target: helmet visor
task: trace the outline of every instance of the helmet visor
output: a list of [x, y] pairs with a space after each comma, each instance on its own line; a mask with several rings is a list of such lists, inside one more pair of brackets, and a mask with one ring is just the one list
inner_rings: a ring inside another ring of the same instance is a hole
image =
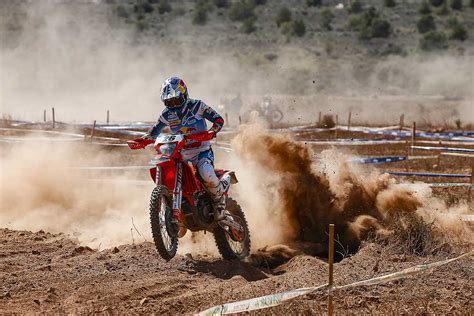
[[180, 97], [177, 97], [166, 99], [164, 101], [165, 106], [169, 108], [173, 108], [180, 107], [184, 102], [184, 97], [182, 96], [178, 96]]

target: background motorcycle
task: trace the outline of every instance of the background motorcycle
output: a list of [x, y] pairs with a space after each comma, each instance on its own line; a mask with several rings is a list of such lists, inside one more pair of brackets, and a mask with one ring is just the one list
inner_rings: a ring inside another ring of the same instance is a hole
[[[175, 134], [160, 134], [155, 141], [141, 138], [127, 142], [131, 149], [141, 149], [153, 143], [157, 153], [155, 167], [150, 169], [151, 176], [156, 185], [152, 193], [150, 201], [150, 218], [153, 237], [156, 248], [163, 259], [170, 260], [175, 256], [178, 246], [178, 238], [183, 237], [188, 229], [194, 232], [203, 230], [213, 233], [218, 250], [224, 259], [228, 260], [245, 258], [250, 253], [250, 239], [248, 227], [243, 211], [237, 202], [228, 196], [228, 192], [223, 193], [227, 196], [226, 210], [226, 218], [216, 223], [213, 216], [214, 208], [213, 200], [197, 176], [192, 164], [185, 161], [181, 153], [187, 142], [200, 142], [212, 140], [214, 132], [200, 132], [191, 135]], [[216, 169], [216, 175], [220, 178], [227, 173], [231, 176], [231, 183], [238, 183], [234, 173], [230, 171]]]

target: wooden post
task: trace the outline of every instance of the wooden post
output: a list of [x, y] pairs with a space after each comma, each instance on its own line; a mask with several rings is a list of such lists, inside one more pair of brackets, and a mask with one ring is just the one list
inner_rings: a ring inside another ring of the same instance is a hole
[[468, 187], [468, 201], [471, 202], [471, 196], [472, 192], [471, 194], [472, 189], [471, 187], [474, 183], [474, 162], [471, 161], [471, 173], [470, 182], [471, 186]]
[[403, 113], [400, 117], [399, 128], [400, 133], [403, 129], [404, 125], [404, 115]]
[[227, 124], [228, 128], [230, 126], [228, 118], [228, 113], [225, 113], [225, 124]]
[[333, 275], [334, 253], [334, 224], [330, 224], [329, 227], [329, 252], [328, 261], [329, 265], [328, 292], [328, 315], [331, 316], [333, 315], [334, 311], [332, 292], [333, 286]]
[[107, 116], [106, 120], [107, 126], [109, 123], [109, 117], [110, 119], [109, 114], [109, 110], [107, 110]]
[[410, 148], [411, 148], [410, 152], [413, 157], [414, 151], [414, 149], [412, 147], [415, 146], [416, 136], [416, 123], [414, 120], [412, 127], [411, 147]]
[[96, 120], [94, 120], [93, 125], [91, 132], [91, 134], [90, 139], [92, 143], [92, 141], [94, 136], [96, 125]]
[[239, 122], [239, 125], [243, 124], [242, 123], [241, 117], [240, 114], [238, 118]]
[[46, 110], [45, 108], [43, 115], [43, 118], [45, 124], [46, 122]]
[[348, 126], [347, 130], [349, 131], [351, 126], [351, 114], [353, 113], [349, 112], [348, 121]]
[[335, 127], [334, 138], [337, 139], [338, 135], [338, 114], [336, 114], [335, 123]]
[[52, 127], [54, 130], [55, 126], [55, 110], [53, 106], [52, 108]]
[[322, 113], [323, 112], [319, 111], [318, 122], [318, 127], [322, 126], [321, 125]]

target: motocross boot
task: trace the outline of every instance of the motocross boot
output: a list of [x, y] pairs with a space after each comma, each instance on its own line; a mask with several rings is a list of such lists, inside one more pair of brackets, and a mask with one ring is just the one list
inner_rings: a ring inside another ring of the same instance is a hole
[[219, 182], [219, 183], [216, 194], [214, 196], [214, 219], [215, 221], [219, 221], [225, 219], [226, 215], [226, 210], [225, 212], [226, 204], [226, 194], [225, 194], [228, 190], [230, 186], [232, 178], [231, 174], [227, 173], [222, 176], [222, 177]]

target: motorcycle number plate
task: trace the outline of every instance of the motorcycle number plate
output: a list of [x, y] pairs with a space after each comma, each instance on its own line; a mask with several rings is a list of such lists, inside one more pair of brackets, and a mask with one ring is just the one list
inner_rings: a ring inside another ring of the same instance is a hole
[[156, 138], [155, 143], [155, 145], [168, 143], [179, 142], [183, 140], [184, 138], [184, 136], [182, 135], [170, 134], [161, 134]]

